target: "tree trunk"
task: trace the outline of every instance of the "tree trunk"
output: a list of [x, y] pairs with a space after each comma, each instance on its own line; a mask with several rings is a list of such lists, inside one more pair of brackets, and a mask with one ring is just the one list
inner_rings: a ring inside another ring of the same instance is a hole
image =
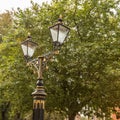
[[2, 111], [2, 120], [5, 120], [5, 111]]
[[74, 120], [75, 118], [75, 114], [71, 114], [73, 115], [69, 115], [69, 120]]

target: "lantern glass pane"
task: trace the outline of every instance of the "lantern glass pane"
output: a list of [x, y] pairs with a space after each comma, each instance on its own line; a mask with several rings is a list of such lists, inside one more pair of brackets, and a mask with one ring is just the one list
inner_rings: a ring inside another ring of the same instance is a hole
[[24, 55], [25, 56], [32, 57], [34, 53], [37, 46], [37, 44], [31, 41], [27, 40], [28, 41], [23, 42], [21, 45]]
[[60, 24], [58, 24], [50, 28], [51, 33], [53, 41], [54, 42], [60, 42], [58, 43], [62, 44], [67, 36], [68, 32], [69, 32], [69, 28], [66, 27]]
[[53, 42], [57, 41], [58, 29], [58, 25], [55, 26], [50, 28], [51, 33], [53, 41]]
[[60, 25], [59, 28], [58, 41], [62, 44], [67, 36], [67, 35], [69, 31], [70, 30], [66, 27], [62, 25]]

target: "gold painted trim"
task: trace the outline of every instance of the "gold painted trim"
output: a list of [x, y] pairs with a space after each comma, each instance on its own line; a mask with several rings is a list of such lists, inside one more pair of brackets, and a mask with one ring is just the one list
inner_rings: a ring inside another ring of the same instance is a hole
[[33, 103], [33, 109], [45, 109], [45, 101], [43, 100], [34, 100]]

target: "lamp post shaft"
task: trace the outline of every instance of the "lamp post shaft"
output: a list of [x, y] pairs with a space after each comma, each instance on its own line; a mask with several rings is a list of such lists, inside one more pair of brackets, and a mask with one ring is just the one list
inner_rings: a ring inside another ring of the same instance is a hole
[[46, 93], [45, 92], [43, 83], [42, 70], [43, 61], [44, 57], [38, 57], [38, 66], [39, 64], [38, 69], [38, 79], [36, 85], [37, 85], [35, 90], [32, 94], [33, 98], [33, 120], [44, 120], [44, 115], [45, 103]]
[[39, 64], [38, 71], [38, 79], [43, 79], [42, 72], [43, 72], [42, 68], [43, 62], [44, 57], [40, 56], [39, 58], [38, 56], [38, 66]]

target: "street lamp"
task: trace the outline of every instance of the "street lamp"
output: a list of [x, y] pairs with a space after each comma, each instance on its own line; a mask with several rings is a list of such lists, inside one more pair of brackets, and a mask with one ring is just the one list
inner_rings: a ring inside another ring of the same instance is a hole
[[47, 61], [53, 57], [57, 52], [55, 51], [58, 51], [63, 43], [67, 37], [70, 30], [67, 26], [63, 25], [62, 20], [60, 17], [58, 20], [58, 23], [50, 27], [51, 36], [52, 36], [54, 50], [53, 51], [37, 57], [38, 58], [36, 58], [32, 60], [31, 61], [31, 57], [32, 57], [34, 53], [36, 48], [37, 48], [38, 44], [32, 41], [32, 37], [31, 39], [30, 34], [27, 39], [28, 40], [23, 41], [21, 44], [21, 45], [23, 52], [25, 58], [28, 64], [28, 65], [32, 65], [36, 68], [38, 75], [38, 77], [36, 85], [37, 85], [35, 90], [32, 94], [33, 98], [33, 120], [44, 120], [44, 114], [45, 102], [46, 94], [44, 89], [42, 73], [43, 73], [44, 69], [45, 66]]
[[36, 48], [37, 48], [38, 44], [32, 41], [32, 39], [30, 35], [29, 35], [27, 39], [21, 43], [22, 51], [23, 49], [24, 57], [27, 59], [25, 60], [30, 60], [28, 59], [32, 57], [34, 53]]
[[52, 35], [54, 49], [59, 49], [60, 47], [64, 42], [67, 37], [70, 30], [67, 26], [63, 25], [62, 20], [60, 17], [58, 20], [58, 23], [50, 27], [51, 37]]

